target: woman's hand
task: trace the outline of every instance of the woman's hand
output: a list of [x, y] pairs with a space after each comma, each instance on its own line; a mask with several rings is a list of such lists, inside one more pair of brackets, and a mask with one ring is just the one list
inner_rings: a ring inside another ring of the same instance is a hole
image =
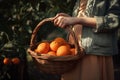
[[71, 25], [74, 25], [76, 23], [77, 19], [76, 17], [72, 17], [67, 14], [63, 13], [60, 13], [56, 15], [54, 20], [54, 24], [57, 26], [62, 27], [60, 28], [65, 28]]

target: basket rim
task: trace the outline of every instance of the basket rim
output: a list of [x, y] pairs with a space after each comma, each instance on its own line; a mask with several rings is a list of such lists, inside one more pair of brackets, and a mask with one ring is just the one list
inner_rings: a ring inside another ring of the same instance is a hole
[[39, 59], [53, 61], [71, 61], [78, 60], [84, 55], [81, 55], [81, 56], [77, 54], [76, 55], [72, 55], [58, 56], [52, 56], [48, 54], [39, 54], [39, 55], [35, 52], [29, 48], [28, 48], [27, 52], [34, 58]]

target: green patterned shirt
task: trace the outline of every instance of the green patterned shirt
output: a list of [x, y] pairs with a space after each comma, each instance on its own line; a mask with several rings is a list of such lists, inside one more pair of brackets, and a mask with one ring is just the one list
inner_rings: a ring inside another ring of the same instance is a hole
[[[94, 29], [88, 26], [83, 26], [82, 35], [83, 33], [82, 38], [82, 47], [85, 48], [86, 52], [86, 54], [103, 55], [107, 56], [112, 55], [118, 54], [117, 40], [118, 36], [118, 32], [117, 32], [120, 25], [120, 4], [119, 0], [88, 0], [87, 7], [85, 13], [88, 17], [93, 17], [95, 18], [97, 22], [96, 24], [97, 24], [96, 28], [94, 28]], [[79, 0], [76, 2], [76, 6], [74, 8], [73, 16], [76, 16], [78, 12], [79, 6]]]

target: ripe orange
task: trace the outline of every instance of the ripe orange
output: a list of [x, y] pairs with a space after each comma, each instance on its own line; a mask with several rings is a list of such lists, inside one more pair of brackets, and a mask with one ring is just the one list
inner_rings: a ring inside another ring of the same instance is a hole
[[56, 41], [52, 41], [50, 44], [50, 49], [53, 51], [57, 51], [57, 49], [62, 45]]
[[47, 54], [54, 56], [56, 56], [56, 52], [52, 51], [49, 51]]
[[13, 64], [19, 64], [20, 63], [20, 59], [17, 57], [13, 58], [11, 59], [13, 60], [11, 60]]
[[71, 55], [75, 55], [75, 48], [71, 48], [70, 51]]
[[50, 46], [49, 42], [43, 42], [39, 44], [35, 50], [35, 52], [43, 54], [48, 52], [50, 48]]
[[55, 41], [62, 45], [66, 43], [66, 40], [65, 39], [61, 37], [58, 37], [54, 39]]
[[3, 63], [6, 65], [11, 64], [11, 62], [10, 58], [4, 58]]
[[57, 50], [57, 51], [56, 55], [59, 56], [63, 56], [71, 54], [70, 53], [70, 49], [67, 45], [64, 45], [60, 46]]

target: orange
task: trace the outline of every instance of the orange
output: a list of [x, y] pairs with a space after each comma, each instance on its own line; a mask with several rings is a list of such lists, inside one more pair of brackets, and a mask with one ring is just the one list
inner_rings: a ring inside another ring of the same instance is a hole
[[71, 48], [70, 51], [71, 55], [75, 55], [75, 48]]
[[20, 63], [20, 59], [17, 57], [13, 58], [11, 59], [13, 60], [11, 60], [13, 64], [19, 64]]
[[71, 54], [70, 53], [70, 49], [67, 45], [64, 45], [60, 46], [57, 50], [56, 55], [59, 56], [63, 56]]
[[54, 39], [55, 41], [62, 45], [66, 43], [66, 40], [65, 39], [61, 37], [58, 37]]
[[49, 51], [47, 54], [54, 56], [56, 56], [56, 52], [52, 51]]
[[50, 46], [49, 42], [43, 42], [39, 44], [35, 50], [35, 52], [42, 54], [47, 53], [49, 51], [50, 47]]
[[4, 58], [3, 61], [4, 64], [7, 65], [11, 63], [11, 62], [10, 58]]
[[50, 44], [50, 49], [53, 51], [57, 51], [58, 47], [62, 46], [61, 45], [60, 43], [56, 41], [52, 41]]

